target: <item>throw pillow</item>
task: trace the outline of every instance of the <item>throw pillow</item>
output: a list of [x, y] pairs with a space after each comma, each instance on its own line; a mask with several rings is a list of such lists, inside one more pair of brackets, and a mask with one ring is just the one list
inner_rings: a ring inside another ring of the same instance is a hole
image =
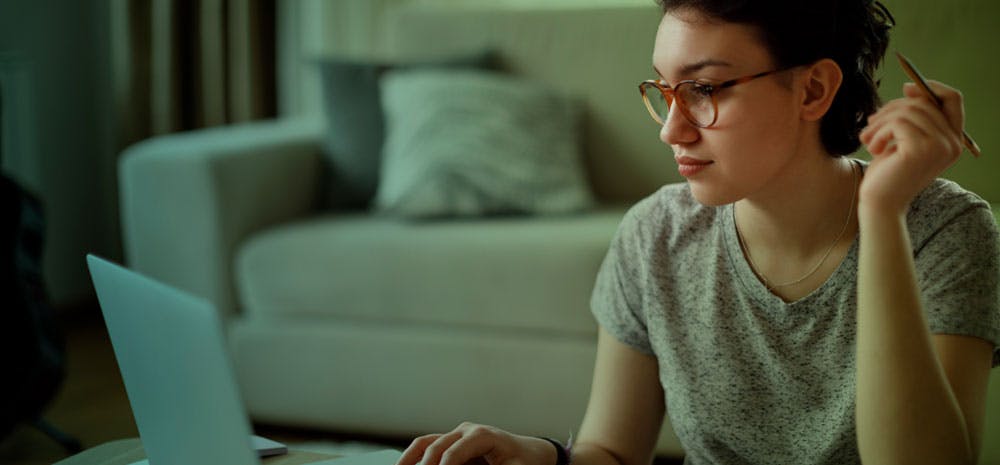
[[380, 157], [384, 136], [384, 118], [378, 84], [381, 75], [389, 69], [433, 66], [493, 68], [496, 60], [494, 52], [482, 52], [438, 61], [402, 63], [375, 62], [351, 59], [329, 58], [317, 62], [321, 76], [323, 107], [327, 123], [327, 129], [323, 145], [323, 151], [327, 168], [326, 179], [327, 203], [329, 207], [340, 209], [367, 208], [375, 194], [380, 166]]
[[474, 70], [436, 70], [391, 71], [382, 79], [382, 100], [386, 112], [387, 132], [380, 183], [376, 197], [376, 210], [408, 218], [420, 218], [519, 213], [549, 214], [574, 212], [590, 207], [593, 201], [579, 153], [578, 134], [579, 105], [560, 94], [539, 84], [493, 72]]

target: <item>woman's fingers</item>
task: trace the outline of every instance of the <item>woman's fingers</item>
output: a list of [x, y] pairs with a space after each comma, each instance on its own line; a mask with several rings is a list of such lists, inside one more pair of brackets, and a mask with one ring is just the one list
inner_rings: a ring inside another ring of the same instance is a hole
[[957, 158], [962, 152], [961, 125], [956, 129], [955, 125], [960, 125], [961, 121], [953, 121], [947, 117], [946, 113], [939, 108], [928, 99], [910, 99], [907, 107], [910, 111], [910, 119], [930, 137], [935, 140], [950, 158]]
[[415, 465], [422, 460], [422, 465], [463, 465], [481, 457], [492, 465], [499, 465], [505, 462], [516, 448], [514, 436], [492, 427], [469, 423], [463, 423], [449, 433], [422, 436], [414, 440], [402, 455], [396, 465]]
[[[954, 132], [948, 120], [942, 112], [927, 99], [902, 99], [891, 102], [881, 109], [869, 119], [869, 124], [860, 135], [861, 140], [873, 155], [880, 154], [893, 143], [906, 145], [909, 151], [917, 155], [925, 154], [930, 156], [945, 155], [950, 161], [961, 153], [962, 146], [958, 134]], [[909, 126], [904, 130], [898, 130], [900, 125]]]
[[477, 458], [482, 457], [491, 465], [496, 465], [503, 462], [502, 454], [498, 453], [499, 439], [494, 431], [487, 427], [478, 425], [466, 431], [464, 435], [443, 455], [440, 465], [463, 465]]
[[923, 136], [923, 131], [911, 122], [906, 120], [900, 120], [891, 125], [882, 126], [873, 137], [868, 147], [869, 152], [876, 157], [888, 155], [896, 153], [900, 148], [900, 144]]
[[859, 137], [873, 157], [862, 183], [862, 201], [873, 202], [902, 212], [913, 198], [962, 154], [961, 128], [964, 121], [962, 111], [962, 95], [955, 90], [940, 83], [931, 82], [930, 86], [941, 99], [941, 107], [914, 85], [903, 86], [905, 97], [891, 101], [869, 117], [867, 126], [860, 132]]
[[931, 119], [915, 115], [905, 115], [897, 118], [890, 124], [882, 125], [868, 137], [867, 147], [872, 156], [883, 156], [901, 151], [915, 159], [925, 159], [932, 163], [928, 166], [938, 167], [943, 164], [950, 164], [961, 152], [961, 146], [959, 140], [952, 134], [942, 131]]
[[[938, 81], [928, 80], [928, 85], [938, 97], [942, 103], [942, 107], [938, 110], [943, 112], [947, 119], [950, 128], [957, 133], [962, 133], [964, 126], [964, 99], [960, 91]], [[929, 101], [933, 99], [926, 96], [923, 90], [913, 83], [908, 83], [903, 86], [904, 96], [912, 98], [927, 98]]]
[[402, 454], [396, 465], [416, 465], [423, 457], [426, 449], [435, 441], [443, 435], [440, 434], [433, 434], [419, 437], [413, 440], [407, 448]]
[[423, 465], [440, 465], [442, 457], [452, 446], [456, 442], [461, 439], [464, 433], [461, 429], [457, 429], [441, 436], [426, 448], [423, 455]]

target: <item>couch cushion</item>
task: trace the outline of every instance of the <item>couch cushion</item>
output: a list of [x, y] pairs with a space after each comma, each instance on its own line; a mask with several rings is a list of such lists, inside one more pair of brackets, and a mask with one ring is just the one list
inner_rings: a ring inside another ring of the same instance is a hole
[[236, 267], [238, 291], [246, 317], [284, 319], [337, 318], [486, 327], [555, 332], [596, 333], [596, 325], [589, 311], [589, 297], [597, 271], [625, 209], [609, 209], [581, 215], [539, 218], [496, 218], [484, 220], [410, 223], [364, 214], [332, 216], [282, 226], [253, 236], [238, 254]]
[[327, 124], [327, 133], [324, 140], [323, 153], [327, 161], [327, 201], [329, 206], [335, 208], [366, 208], [376, 192], [384, 133], [384, 118], [378, 83], [382, 74], [388, 70], [433, 67], [459, 68], [466, 67], [491, 69], [495, 67], [495, 55], [488, 51], [470, 54], [459, 54], [435, 60], [399, 62], [380, 62], [347, 58], [328, 57], [317, 62], [321, 78], [323, 101]]
[[592, 206], [592, 199], [579, 151], [578, 104], [557, 90], [530, 80], [479, 70], [416, 69], [389, 72], [382, 80], [382, 95], [386, 116], [387, 136], [383, 151], [382, 174], [376, 197], [376, 207], [382, 212], [405, 217], [475, 216], [502, 213], [564, 213], [581, 211]]

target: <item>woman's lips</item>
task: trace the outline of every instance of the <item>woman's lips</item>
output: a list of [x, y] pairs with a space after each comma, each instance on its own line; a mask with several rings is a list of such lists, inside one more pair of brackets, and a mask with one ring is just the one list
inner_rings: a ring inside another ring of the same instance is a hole
[[699, 173], [714, 163], [708, 160], [702, 160], [685, 156], [680, 157], [674, 157], [678, 164], [678, 170], [681, 175], [685, 177], [690, 177]]

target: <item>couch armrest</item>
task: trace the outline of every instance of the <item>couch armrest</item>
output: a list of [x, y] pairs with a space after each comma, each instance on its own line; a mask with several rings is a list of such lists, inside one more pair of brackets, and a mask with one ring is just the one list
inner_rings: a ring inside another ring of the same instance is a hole
[[237, 312], [234, 281], [231, 272], [234, 253], [239, 243], [256, 230], [303, 215], [316, 208], [321, 180], [320, 142], [322, 135], [322, 120], [272, 120], [159, 136], [138, 143], [124, 150], [119, 165], [119, 181], [124, 250], [128, 264], [139, 272], [208, 299], [226, 316]]

